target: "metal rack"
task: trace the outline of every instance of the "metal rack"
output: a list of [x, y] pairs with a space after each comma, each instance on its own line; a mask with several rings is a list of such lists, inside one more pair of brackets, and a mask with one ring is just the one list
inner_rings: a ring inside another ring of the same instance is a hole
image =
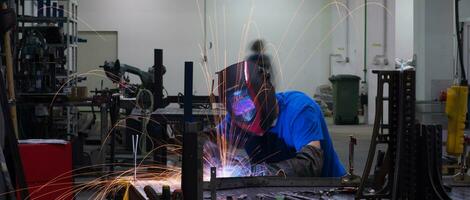
[[[72, 92], [72, 88], [77, 85], [77, 61], [78, 39], [78, 0], [16, 0], [16, 6], [18, 25], [17, 23], [18, 31], [16, 37], [17, 45], [17, 53], [21, 55], [20, 42], [23, 38], [27, 37], [28, 31], [39, 31], [40, 35], [49, 29], [58, 30], [59, 34], [56, 34], [57, 41], [51, 43], [47, 42], [48, 51], [56, 54], [55, 58], [64, 58], [60, 59], [48, 60], [48, 62], [42, 62], [43, 66], [48, 66], [49, 77], [50, 84], [47, 90], [41, 89], [34, 91], [19, 91], [20, 100], [23, 95], [22, 102], [36, 102], [37, 98], [44, 99], [48, 99], [50, 106], [49, 111], [56, 109], [61, 109], [61, 115], [49, 120], [50, 123], [65, 124], [63, 128], [66, 135], [77, 135], [78, 129], [78, 109], [72, 105], [54, 105], [57, 96], [62, 97], [69, 96]], [[21, 72], [23, 61], [18, 58], [16, 75], [21, 76]], [[18, 77], [17, 81], [23, 79]]]

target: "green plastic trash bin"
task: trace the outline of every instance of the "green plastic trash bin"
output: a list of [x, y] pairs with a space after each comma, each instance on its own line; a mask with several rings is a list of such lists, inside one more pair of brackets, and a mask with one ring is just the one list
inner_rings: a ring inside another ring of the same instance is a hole
[[353, 75], [349, 75], [345, 74], [343, 75], [334, 75], [328, 79], [332, 82], [333, 88], [333, 111], [334, 123], [338, 125], [351, 124], [359, 124], [358, 115], [358, 111], [359, 89], [359, 83], [360, 77]]

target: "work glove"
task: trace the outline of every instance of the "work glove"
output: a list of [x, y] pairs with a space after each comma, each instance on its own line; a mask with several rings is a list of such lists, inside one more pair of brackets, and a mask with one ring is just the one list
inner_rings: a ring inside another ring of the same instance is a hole
[[275, 163], [268, 163], [267, 166], [269, 173], [279, 176], [300, 177], [310, 177], [321, 176], [323, 164], [323, 151], [320, 149], [310, 145], [306, 145], [298, 152], [294, 158], [293, 158]]

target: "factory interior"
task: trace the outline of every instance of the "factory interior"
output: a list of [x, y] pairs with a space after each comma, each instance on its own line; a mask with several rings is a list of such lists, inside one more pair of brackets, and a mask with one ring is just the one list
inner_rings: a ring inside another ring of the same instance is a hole
[[470, 93], [470, 0], [137, 0], [0, 0], [0, 200], [102, 200], [283, 200], [346, 199], [425, 199], [429, 200], [470, 199]]

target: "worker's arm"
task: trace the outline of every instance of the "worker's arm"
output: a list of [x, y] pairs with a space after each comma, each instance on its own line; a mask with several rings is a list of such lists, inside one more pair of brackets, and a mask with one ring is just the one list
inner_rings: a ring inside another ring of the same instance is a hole
[[313, 141], [306, 145], [297, 153], [295, 157], [290, 159], [275, 163], [268, 164], [271, 174], [286, 176], [302, 177], [306, 177], [321, 176], [323, 164], [323, 152], [320, 146], [320, 141]]
[[322, 124], [323, 117], [320, 111], [312, 107], [308, 107], [298, 114], [290, 125], [291, 126], [293, 141], [295, 147], [297, 151], [296, 156], [290, 159], [275, 163], [270, 164], [271, 168], [271, 173], [289, 176], [295, 176], [299, 177], [308, 176], [310, 177], [315, 176], [321, 176], [323, 165], [323, 151], [320, 142], [324, 139], [323, 134], [326, 129]]

